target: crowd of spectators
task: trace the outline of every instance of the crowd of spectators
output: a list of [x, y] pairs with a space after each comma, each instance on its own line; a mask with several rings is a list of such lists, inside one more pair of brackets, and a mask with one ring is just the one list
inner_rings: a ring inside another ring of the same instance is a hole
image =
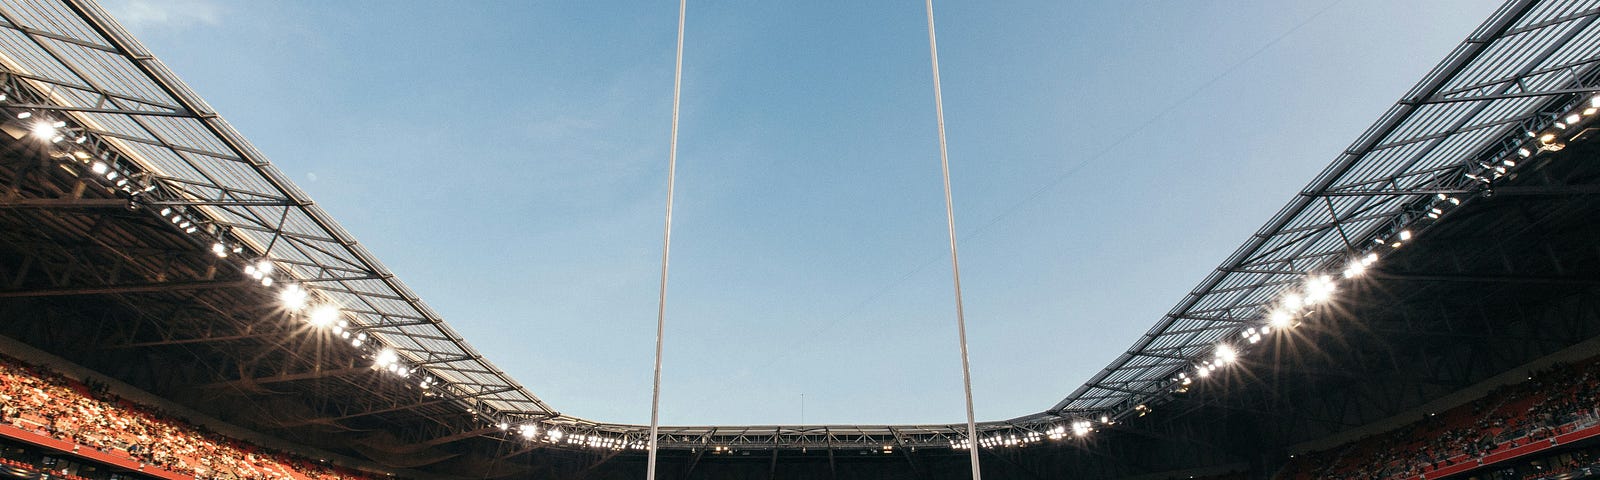
[[1600, 473], [1600, 466], [1592, 451], [1575, 451], [1556, 462], [1546, 462], [1550, 465], [1539, 465], [1522, 475], [1509, 478], [1517, 478], [1521, 480], [1542, 480], [1572, 478], [1587, 478]]
[[1577, 364], [1562, 364], [1530, 376], [1527, 381], [1501, 387], [1474, 401], [1388, 432], [1368, 437], [1329, 450], [1298, 456], [1279, 478], [1289, 479], [1378, 480], [1405, 479], [1464, 462], [1473, 462], [1502, 449], [1513, 448], [1535, 442], [1553, 442], [1555, 436], [1600, 424], [1600, 357]]
[[0, 423], [75, 444], [74, 450], [86, 448], [129, 458], [144, 466], [159, 468], [198, 479], [239, 480], [364, 480], [367, 476], [281, 452], [276, 452], [223, 436], [145, 406], [137, 405], [109, 394], [105, 385], [92, 382], [78, 382], [54, 372], [0, 356]]

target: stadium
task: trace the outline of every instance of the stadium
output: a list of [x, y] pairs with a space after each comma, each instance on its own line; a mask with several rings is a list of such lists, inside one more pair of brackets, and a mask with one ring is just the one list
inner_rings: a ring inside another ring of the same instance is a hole
[[1511, 0], [1502, 5], [1361, 135], [1328, 164], [1256, 232], [1234, 232], [1245, 241], [1140, 337], [1102, 340], [1131, 346], [1062, 399], [1029, 415], [964, 424], [660, 425], [612, 423], [548, 404], [482, 354], [102, 8], [87, 0], [0, 1], [0, 352], [0, 474], [10, 478], [91, 480], [589, 478], [781, 478], [977, 478], [992, 478], [1175, 479], [1579, 479], [1600, 475], [1600, 233], [1600, 2]]

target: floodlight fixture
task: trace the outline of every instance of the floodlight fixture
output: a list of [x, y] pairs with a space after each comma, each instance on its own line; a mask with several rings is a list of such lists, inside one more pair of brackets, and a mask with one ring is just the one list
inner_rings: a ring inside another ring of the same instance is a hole
[[313, 309], [308, 316], [309, 323], [316, 327], [325, 328], [333, 325], [338, 319], [340, 314], [338, 308], [332, 305], [322, 305]]
[[1305, 287], [1306, 295], [1304, 300], [1306, 305], [1313, 305], [1322, 303], [1330, 300], [1337, 287], [1331, 279], [1324, 275], [1315, 275], [1308, 278]]
[[52, 138], [57, 136], [57, 128], [47, 122], [41, 121], [33, 125], [30, 130], [33, 135], [40, 138]]
[[1236, 361], [1238, 356], [1238, 351], [1228, 344], [1224, 343], [1218, 345], [1215, 349], [1214, 353], [1215, 357], [1215, 363], [1218, 365], [1225, 365]]
[[1077, 420], [1072, 423], [1071, 427], [1074, 435], [1078, 437], [1083, 437], [1092, 431], [1092, 426], [1091, 422], [1084, 420]]
[[374, 357], [375, 364], [380, 367], [389, 367], [392, 371], [398, 367], [396, 366], [399, 359], [398, 354], [392, 349], [388, 348], [384, 348], [377, 353]]
[[1281, 330], [1287, 328], [1292, 325], [1293, 317], [1288, 311], [1282, 310], [1276, 310], [1269, 314], [1269, 325], [1273, 328]]
[[[290, 284], [280, 291], [279, 298], [285, 308], [291, 311], [297, 311], [305, 307], [308, 293], [296, 284]], [[334, 315], [338, 315], [335, 311]]]

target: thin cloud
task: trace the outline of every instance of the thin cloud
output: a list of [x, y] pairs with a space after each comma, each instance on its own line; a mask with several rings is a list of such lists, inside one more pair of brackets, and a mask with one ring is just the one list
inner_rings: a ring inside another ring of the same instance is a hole
[[106, 8], [117, 18], [130, 28], [185, 28], [199, 26], [214, 26], [220, 23], [222, 8], [212, 0], [114, 0], [105, 2]]

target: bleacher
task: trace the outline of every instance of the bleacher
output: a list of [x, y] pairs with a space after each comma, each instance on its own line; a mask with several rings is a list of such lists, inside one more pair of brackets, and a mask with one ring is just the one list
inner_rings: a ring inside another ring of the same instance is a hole
[[[1600, 356], [1575, 364], [1561, 365], [1531, 376], [1526, 381], [1501, 387], [1478, 399], [1390, 431], [1317, 452], [1295, 456], [1276, 478], [1283, 480], [1333, 479], [1338, 480], [1415, 480], [1443, 478], [1506, 462], [1511, 462], [1600, 435], [1600, 406], [1595, 401], [1600, 392]], [[1552, 478], [1573, 471], [1578, 465], [1563, 465], [1539, 472]]]
[[[135, 404], [109, 394], [98, 386], [76, 380], [0, 355], [0, 437], [95, 462], [170, 480], [213, 479], [240, 480], [363, 480], [371, 477], [338, 467], [330, 467], [301, 456], [268, 450], [236, 439], [224, 437], [142, 405]], [[0, 459], [5, 466], [27, 470], [39, 468], [13, 459]]]

